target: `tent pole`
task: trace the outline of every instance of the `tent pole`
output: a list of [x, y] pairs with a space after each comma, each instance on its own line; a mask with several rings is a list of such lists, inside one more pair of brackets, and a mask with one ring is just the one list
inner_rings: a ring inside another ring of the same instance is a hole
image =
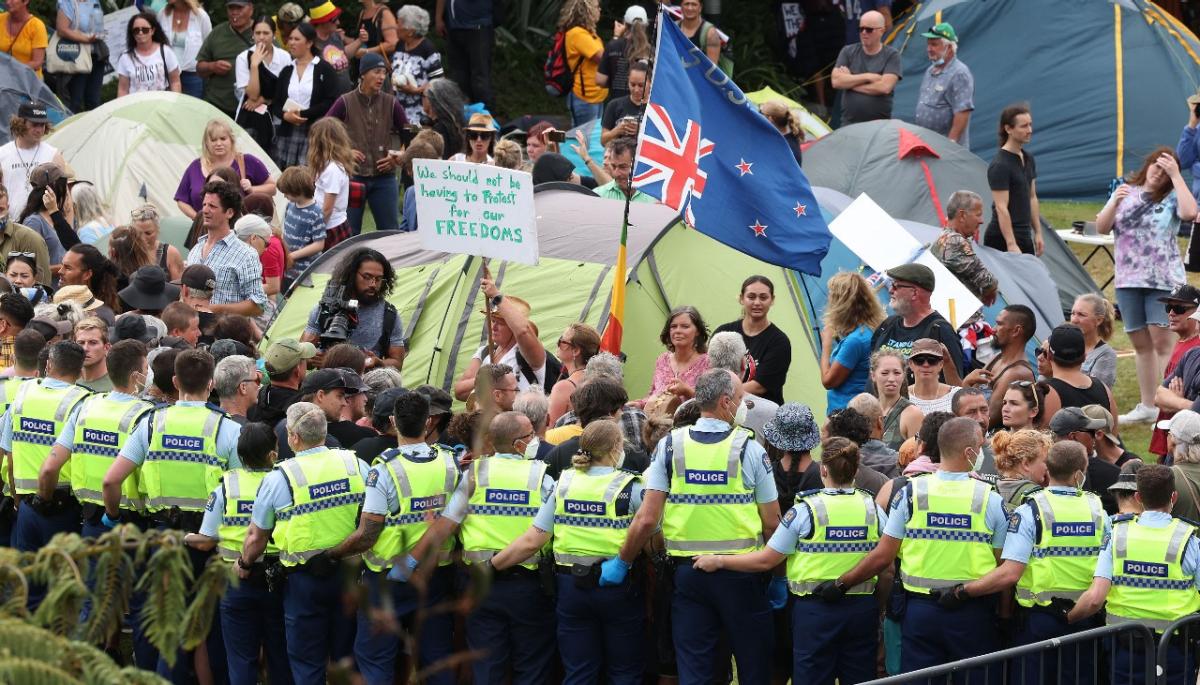
[[[485, 297], [485, 306], [486, 318], [485, 325], [487, 337], [487, 353], [489, 364], [494, 364], [495, 345], [492, 334], [493, 313], [491, 303]], [[483, 277], [490, 280], [492, 278], [489, 267], [490, 259], [485, 257], [482, 261]]]
[[[443, 314], [435, 340], [434, 354], [431, 355], [425, 383], [432, 384], [432, 373], [437, 357], [437, 353], [441, 351], [439, 347], [447, 318], [449, 314], [449, 308]], [[450, 294], [450, 303], [452, 304], [460, 283], [464, 275], [470, 266], [474, 257], [468, 256], [464, 262], [462, 268], [458, 270], [458, 274]]]

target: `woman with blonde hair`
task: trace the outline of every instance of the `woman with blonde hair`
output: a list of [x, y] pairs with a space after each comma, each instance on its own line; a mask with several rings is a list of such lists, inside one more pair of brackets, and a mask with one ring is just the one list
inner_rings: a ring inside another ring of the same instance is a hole
[[880, 401], [884, 423], [883, 441], [892, 449], [898, 450], [905, 440], [917, 435], [923, 420], [924, 413], [909, 401], [905, 370], [907, 361], [902, 353], [892, 348], [881, 348], [873, 353], [871, 357], [870, 376], [871, 390]]
[[564, 682], [594, 682], [600, 673], [606, 673], [610, 683], [641, 683], [644, 669], [641, 649], [610, 649], [603, 646], [616, 644], [641, 645], [645, 610], [638, 595], [630, 590], [629, 580], [613, 586], [600, 586], [601, 563], [621, 563], [617, 556], [643, 495], [639, 476], [619, 469], [624, 454], [622, 428], [612, 420], [599, 420], [588, 424], [580, 438], [579, 449], [572, 459], [573, 468], [562, 473], [552, 494], [545, 499], [529, 530], [490, 560], [497, 572], [519, 564], [552, 542], [557, 568], [557, 636], [564, 669]]
[[786, 141], [798, 164], [802, 164], [802, 153], [801, 146], [805, 140], [805, 134], [798, 115], [794, 112], [783, 102], [776, 100], [763, 102], [758, 111], [776, 128]]
[[851, 398], [865, 390], [870, 372], [871, 341], [873, 330], [887, 317], [869, 281], [859, 274], [854, 272], [840, 272], [828, 281], [828, 295], [821, 333], [820, 371], [822, 384], [827, 390], [827, 412], [845, 408]]
[[549, 399], [548, 425], [553, 426], [560, 417], [572, 408], [571, 396], [583, 380], [585, 367], [590, 359], [600, 350], [600, 336], [596, 329], [585, 323], [578, 323], [569, 324], [558, 340], [556, 353], [563, 367], [563, 377], [552, 388]]
[[349, 171], [355, 168], [354, 151], [344, 124], [339, 119], [323, 118], [312, 124], [307, 153], [307, 164], [317, 176], [315, 187], [314, 198], [324, 217], [326, 229], [326, 250], [349, 237], [351, 229], [348, 219], [348, 208], [350, 185]]
[[106, 215], [103, 201], [94, 185], [89, 182], [78, 182], [71, 187], [70, 191], [75, 209], [75, 218], [80, 241], [89, 244], [93, 244], [112, 231], [114, 227], [111, 221]]
[[203, 98], [204, 80], [197, 74], [197, 56], [202, 45], [212, 30], [212, 24], [209, 16], [196, 0], [168, 0], [165, 7], [158, 13], [157, 17], [167, 38], [167, 43], [175, 52], [180, 71], [180, 82], [183, 93], [199, 99]]
[[1081, 371], [1086, 374], [1101, 381], [1111, 388], [1115, 386], [1117, 357], [1115, 350], [1107, 342], [1113, 334], [1115, 314], [1113, 304], [1100, 295], [1093, 293], [1085, 293], [1076, 299], [1070, 313], [1070, 322], [1080, 328], [1084, 335], [1086, 355]]
[[1016, 431], [1000, 430], [991, 437], [997, 470], [1000, 476], [996, 486], [1004, 501], [1007, 511], [1012, 512], [1030, 494], [1048, 485], [1046, 459], [1051, 443], [1050, 437], [1044, 432], [1032, 429], [1021, 429]]
[[232, 129], [226, 121], [213, 118], [205, 127], [202, 138], [201, 155], [186, 168], [174, 197], [181, 211], [189, 218], [194, 219], [202, 206], [204, 181], [219, 167], [229, 167], [236, 172], [239, 180], [238, 186], [241, 193], [262, 192], [272, 196], [275, 192], [275, 185], [265, 164], [253, 155], [239, 152]]

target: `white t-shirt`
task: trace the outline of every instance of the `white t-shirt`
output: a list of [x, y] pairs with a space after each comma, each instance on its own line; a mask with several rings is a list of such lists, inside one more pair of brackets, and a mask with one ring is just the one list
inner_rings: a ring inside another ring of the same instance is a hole
[[[459, 152], [461, 153], [457, 153], [447, 160], [448, 161], [465, 162], [469, 161], [467, 158], [465, 153]], [[494, 164], [494, 159], [492, 155], [488, 155], [486, 160], [486, 164]]]
[[126, 77], [129, 81], [129, 93], [160, 91], [169, 89], [169, 73], [179, 70], [179, 64], [174, 51], [161, 46], [148, 56], [143, 56], [134, 51], [124, 53], [119, 57], [116, 68], [118, 75]]
[[[309, 65], [304, 71], [302, 75], [298, 75], [298, 69], [294, 68], [289, 81], [287, 95], [288, 99], [297, 103], [304, 109], [308, 109], [311, 105], [311, 101], [313, 85], [313, 79], [316, 65], [320, 62], [320, 58], [314, 57]], [[284, 112], [288, 109], [285, 102]], [[338, 224], [331, 223], [330, 227]], [[294, 60], [290, 63], [295, 64]]]
[[347, 210], [348, 206], [350, 177], [340, 164], [331, 161], [321, 173], [317, 179], [315, 186], [314, 199], [318, 208], [323, 212], [325, 194], [330, 193], [336, 193], [336, 199], [329, 219], [326, 223], [327, 228], [333, 228], [339, 226], [347, 221]]
[[205, 10], [201, 9], [192, 12], [186, 29], [178, 33], [174, 32], [172, 18], [165, 7], [158, 15], [158, 20], [168, 38], [168, 46], [172, 48], [182, 71], [195, 71], [197, 66], [196, 58], [202, 45], [212, 29], [211, 20]]
[[[518, 390], [523, 392], [531, 387], [530, 383], [521, 371], [517, 362], [517, 354], [519, 347], [514, 344], [496, 363], [507, 365], [514, 370], [518, 385]], [[542, 367], [533, 370], [537, 382], [537, 388], [543, 390], [545, 382], [546, 366], [544, 361]], [[486, 345], [480, 347], [474, 357], [487, 364]]]
[[[249, 82], [250, 73], [249, 62], [250, 49], [240, 52], [235, 61], [235, 80], [234, 87], [239, 109], [245, 94], [245, 90]], [[276, 45], [273, 49], [270, 62], [265, 65], [273, 75], [278, 76], [282, 69], [292, 63], [292, 58], [286, 51]]]
[[8, 192], [9, 202], [9, 215], [13, 222], [17, 220], [25, 205], [31, 189], [28, 176], [36, 165], [53, 161], [58, 151], [55, 147], [42, 141], [35, 149], [18, 149], [15, 140], [0, 146], [0, 173], [2, 173], [4, 185]]

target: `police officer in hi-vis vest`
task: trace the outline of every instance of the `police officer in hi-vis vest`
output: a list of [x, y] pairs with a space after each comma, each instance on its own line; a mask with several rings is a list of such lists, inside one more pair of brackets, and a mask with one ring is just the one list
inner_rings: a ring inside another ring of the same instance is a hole
[[[391, 685], [401, 637], [372, 623], [371, 616], [389, 602], [396, 617], [410, 629], [421, 599], [426, 609], [438, 605], [452, 597], [455, 577], [450, 557], [453, 542], [450, 538], [428, 560], [435, 568], [423, 596], [406, 580], [424, 559], [411, 554], [431, 523], [445, 507], [460, 478], [453, 451], [440, 446], [431, 447], [424, 441], [429, 428], [429, 401], [419, 393], [398, 388], [386, 390], [375, 399], [374, 412], [390, 406], [399, 445], [380, 453], [366, 477], [366, 493], [356, 532], [331, 552], [336, 558], [363, 553], [366, 570], [363, 577], [371, 602], [359, 607], [354, 650], [358, 669], [367, 685]], [[418, 671], [452, 654], [453, 615], [448, 612], [429, 612], [420, 627]], [[453, 683], [453, 669], [445, 669], [422, 680], [433, 685]]]
[[[97, 537], [110, 529], [101, 522], [104, 513], [103, 498], [103, 479], [137, 424], [154, 406], [138, 398], [146, 382], [146, 346], [138, 340], [123, 340], [113, 345], [106, 354], [107, 371], [114, 388], [111, 392], [90, 395], [80, 404], [78, 411], [69, 418], [42, 467], [39, 479], [39, 493], [44, 498], [49, 498], [58, 485], [62, 469], [69, 467], [71, 471], [71, 488], [76, 498], [82, 503], [83, 513], [82, 536]], [[136, 472], [123, 482], [120, 504], [121, 519], [144, 527], [144, 505], [142, 489]]]
[[[458, 526], [464, 563], [490, 566], [492, 557], [522, 535], [554, 490], [554, 480], [545, 475], [547, 463], [523, 456], [536, 435], [528, 418], [516, 412], [502, 412], [493, 417], [488, 436], [496, 453], [472, 461], [441, 517], [437, 518], [411, 556], [424, 559], [430, 549], [438, 549]], [[480, 605], [466, 619], [468, 647], [485, 653], [473, 662], [473, 682], [478, 685], [509, 682], [509, 671], [513, 685], [539, 685], [550, 681], [556, 657], [554, 604], [540, 578], [539, 565], [549, 549], [540, 549], [510, 567], [494, 572], [492, 586]]]
[[[1098, 497], [1081, 489], [1088, 466], [1086, 449], [1077, 441], [1059, 441], [1049, 449], [1046, 462], [1050, 483], [1047, 488], [1031, 495], [1011, 514], [1000, 566], [978, 580], [966, 583], [952, 592], [953, 601], [992, 594], [1016, 586], [1016, 600], [1018, 604], [1016, 645], [1029, 644], [1066, 635], [1097, 626], [1085, 620], [1070, 626], [1066, 620], [1066, 612], [1091, 584], [1097, 556], [1110, 530], [1109, 520]], [[1025, 682], [1091, 683], [1093, 668], [1090, 652], [1075, 645], [1066, 646], [1025, 660], [1019, 665]]]
[[330, 656], [350, 651], [344, 640], [353, 630], [344, 616], [342, 603], [343, 581], [331, 549], [345, 542], [355, 531], [366, 488], [367, 466], [350, 451], [325, 448], [327, 425], [324, 410], [311, 402], [299, 402], [288, 407], [286, 414], [286, 437], [296, 456], [279, 463], [261, 482], [252, 509], [251, 520], [240, 558], [236, 560], [239, 576], [247, 578], [271, 542], [278, 546], [280, 562], [289, 570], [284, 591], [284, 620], [288, 657], [296, 685], [323, 685], [326, 681], [326, 666]]
[[[46, 345], [46, 338], [36, 330], [27, 328], [18, 333], [13, 341], [14, 375], [0, 381], [0, 414], [7, 412], [19, 386], [26, 380], [37, 377], [38, 355]], [[8, 479], [9, 475], [7, 463], [0, 467], [0, 488], [2, 495], [0, 502], [0, 547], [10, 547], [12, 529], [15, 522], [16, 510], [12, 492]], [[0, 310], [9, 304], [4, 299], [4, 295], [0, 295]], [[27, 305], [28, 301], [21, 295], [12, 294]], [[28, 313], [32, 317], [32, 307]]]
[[50, 347], [45, 378], [27, 381], [18, 388], [8, 411], [4, 414], [0, 428], [0, 446], [8, 455], [9, 482], [13, 485], [19, 503], [12, 538], [12, 547], [22, 551], [37, 551], [59, 532], [80, 532], [80, 505], [70, 490], [70, 469], [60, 475], [57, 486], [46, 498], [38, 494], [38, 480], [42, 466], [49, 456], [54, 443], [79, 405], [91, 392], [75, 384], [81, 374], [84, 358], [83, 349], [74, 342], [62, 341]]
[[[1154, 650], [1163, 631], [1176, 620], [1200, 611], [1200, 580], [1197, 573], [1200, 553], [1196, 527], [1190, 522], [1174, 517], [1170, 513], [1178, 497], [1172, 468], [1162, 465], [1147, 465], [1136, 471], [1137, 497], [1145, 511], [1133, 518], [1114, 522], [1110, 536], [1100, 551], [1090, 587], [1085, 591], [1067, 617], [1071, 623], [1092, 616], [1104, 606], [1108, 625], [1133, 622], [1143, 624], [1155, 631], [1156, 642], [1148, 645], [1135, 638], [1132, 650], [1130, 640], [1122, 636], [1116, 642], [1111, 682], [1144, 685], [1144, 649]], [[1167, 653], [1166, 684], [1177, 685], [1196, 682], [1195, 658], [1179, 640], [1170, 640]]]
[[617, 554], [643, 497], [639, 476], [617, 468], [624, 457], [622, 426], [608, 419], [590, 422], [579, 439], [579, 449], [572, 459], [572, 467], [561, 474], [554, 492], [544, 502], [528, 531], [491, 559], [495, 569], [504, 570], [544, 548], [552, 540], [557, 576], [557, 636], [564, 669], [564, 683], [596, 683], [604, 673], [611, 684], [637, 685], [643, 681], [643, 627], [645, 610], [636, 583], [628, 580], [617, 586], [599, 586], [601, 564]]
[[[745, 572], [767, 572], [786, 562], [787, 585], [796, 599], [792, 608], [793, 664], [792, 682], [816, 685], [850, 684], [874, 679], [876, 672], [878, 609], [874, 593], [877, 580], [873, 577], [848, 591], [842, 600], [828, 604], [812, 593], [819, 584], [835, 579], [859, 562], [877, 543], [886, 517], [869, 492], [854, 489], [853, 481], [859, 465], [858, 445], [846, 438], [834, 437], [822, 443], [820, 474], [825, 488], [798, 493], [796, 504], [785, 515], [765, 548], [742, 555], [705, 555], [697, 558], [693, 566], [704, 571], [733, 570]], [[776, 645], [776, 649], [787, 649], [788, 645]]]
[[747, 411], [741, 381], [731, 372], [715, 368], [699, 376], [694, 391], [702, 416], [693, 427], [675, 430], [660, 442], [644, 477], [646, 494], [619, 554], [603, 563], [602, 585], [621, 582], [645, 543], [661, 524], [666, 550], [675, 565], [671, 620], [680, 683], [711, 683], [716, 676], [715, 649], [722, 633], [730, 643], [736, 661], [739, 683], [757, 684], [770, 682], [773, 631], [771, 610], [786, 605], [787, 586], [782, 577], [769, 580], [762, 574], [728, 570], [706, 573], [692, 567], [694, 557], [706, 554], [737, 554], [757, 550], [774, 532], [780, 519], [776, 487], [769, 458], [750, 432], [739, 426]]
[[[882, 537], [876, 546], [863, 560], [836, 580], [822, 583], [814, 592], [828, 601], [837, 600], [893, 563], [898, 554], [902, 562], [899, 579], [906, 602], [902, 619], [902, 670], [906, 672], [992, 652], [999, 648], [995, 622], [995, 603], [991, 597], [962, 599], [954, 587], [983, 577], [997, 566], [997, 557], [1004, 544], [1008, 524], [1001, 497], [986, 483], [969, 476], [982, 460], [984, 439], [978, 422], [965, 416], [948, 420], [937, 432], [941, 464], [936, 473], [915, 477], [893, 493]], [[972, 682], [984, 674], [970, 671]]]
[[[268, 540], [263, 558], [253, 564], [248, 577], [236, 585], [230, 583], [221, 599], [219, 614], [230, 685], [256, 685], [259, 681], [259, 655], [264, 652], [271, 685], [290, 685], [293, 681], [285, 642], [282, 586], [274, 588], [268, 578], [268, 567], [278, 563], [278, 547]], [[185, 543], [196, 549], [207, 551], [216, 548], [220, 557], [232, 567], [241, 554], [259, 485], [272, 470], [277, 453], [274, 429], [268, 424], [257, 422], [244, 425], [239, 436], [238, 450], [243, 466], [225, 472], [220, 484], [210, 494], [199, 532], [185, 535]]]

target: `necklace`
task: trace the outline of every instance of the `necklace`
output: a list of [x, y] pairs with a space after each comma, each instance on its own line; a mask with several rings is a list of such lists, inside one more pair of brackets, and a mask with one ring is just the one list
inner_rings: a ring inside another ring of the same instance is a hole
[[21, 154], [21, 146], [14, 144], [14, 149], [17, 155], [19, 163], [24, 170], [26, 175], [26, 181], [28, 181], [30, 177], [36, 160], [40, 151], [41, 141], [35, 146], [33, 154], [29, 163], [26, 163]]

